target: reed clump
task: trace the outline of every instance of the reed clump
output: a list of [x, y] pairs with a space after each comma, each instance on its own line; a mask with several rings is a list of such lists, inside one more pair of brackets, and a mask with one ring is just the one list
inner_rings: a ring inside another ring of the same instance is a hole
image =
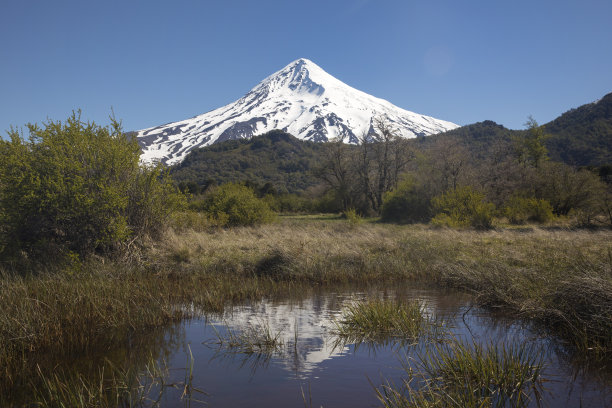
[[379, 400], [386, 408], [431, 407], [516, 407], [539, 406], [543, 395], [542, 360], [542, 351], [524, 344], [505, 345], [468, 343], [455, 340], [449, 343], [430, 345], [425, 353], [420, 354], [415, 361], [403, 360], [406, 377], [399, 386], [388, 382], [375, 390]]
[[267, 366], [274, 356], [280, 357], [292, 351], [283, 341], [281, 332], [273, 333], [267, 322], [261, 322], [257, 324], [250, 324], [245, 328], [238, 330], [233, 329], [227, 326], [220, 331], [215, 329], [216, 340], [212, 340], [208, 345], [216, 348], [215, 353], [215, 357], [226, 358], [232, 358], [236, 357], [241, 360], [241, 365], [243, 366], [248, 364], [251, 368], [253, 375], [258, 368]]
[[117, 367], [108, 361], [94, 377], [80, 374], [67, 373], [61, 370], [47, 375], [37, 366], [37, 381], [34, 391], [34, 399], [37, 407], [45, 408], [60, 407], [99, 407], [103, 408], [130, 407], [159, 406], [165, 387], [165, 380], [168, 376], [167, 369], [154, 359], [150, 359], [141, 371], [132, 368], [124, 369]]
[[273, 333], [269, 325], [265, 322], [257, 325], [249, 325], [244, 329], [240, 331], [233, 330], [228, 326], [224, 328], [224, 333], [217, 331], [215, 332], [217, 339], [215, 343], [218, 347], [228, 353], [237, 354], [254, 355], [252, 354], [271, 356], [275, 353], [279, 353], [284, 347], [280, 332]]
[[77, 372], [66, 371], [59, 369], [50, 374], [45, 372], [37, 365], [36, 370], [36, 381], [33, 388], [34, 398], [37, 407], [46, 408], [64, 407], [85, 408], [148, 407], [163, 407], [162, 399], [169, 389], [174, 389], [181, 393], [180, 399], [185, 401], [185, 406], [190, 406], [191, 402], [206, 404], [201, 398], [208, 395], [206, 392], [193, 386], [193, 373], [194, 361], [190, 347], [186, 367], [179, 369], [184, 371], [184, 381], [170, 381], [170, 371], [164, 359], [157, 359], [150, 356], [143, 365], [124, 368], [113, 364], [110, 360], [105, 359], [98, 372], [93, 375], [87, 375]]
[[424, 334], [432, 323], [424, 315], [422, 307], [418, 302], [401, 302], [393, 300], [374, 299], [353, 304], [347, 307], [342, 316], [336, 323], [334, 334], [346, 342], [355, 343], [385, 341], [391, 339], [400, 339], [404, 341], [416, 342], [420, 336]]

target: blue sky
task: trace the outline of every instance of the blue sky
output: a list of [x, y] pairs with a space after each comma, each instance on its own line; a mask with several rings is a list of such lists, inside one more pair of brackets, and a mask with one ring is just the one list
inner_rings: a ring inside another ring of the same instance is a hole
[[113, 1], [67, 1], [1, 0], [0, 13], [0, 133], [5, 137], [7, 128], [50, 119], [65, 119], [73, 109], [83, 109], [83, 118], [107, 125], [111, 107], [129, 131], [192, 117], [238, 99], [261, 80], [299, 57], [309, 58], [331, 74], [350, 85], [406, 109], [463, 125], [489, 119], [511, 128], [522, 128], [529, 114], [543, 124], [570, 109], [595, 100], [612, 91], [612, 2], [608, 0], [563, 1], [483, 1], [337, 0]]

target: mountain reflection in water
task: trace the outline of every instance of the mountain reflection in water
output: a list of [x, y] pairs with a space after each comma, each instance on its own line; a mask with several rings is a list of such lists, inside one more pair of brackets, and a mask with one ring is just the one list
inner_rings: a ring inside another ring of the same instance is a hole
[[[312, 406], [337, 407], [367, 407], [380, 406], [373, 388], [388, 380], [399, 384], [405, 375], [400, 366], [399, 357], [404, 355], [413, 356], [427, 347], [426, 341], [412, 346], [399, 346], [393, 342], [375, 345], [338, 344], [338, 340], [333, 334], [335, 323], [348, 305], [376, 297], [388, 299], [417, 300], [427, 316], [443, 321], [455, 338], [483, 342], [532, 342], [546, 350], [545, 363], [545, 405], [564, 407], [578, 406], [589, 407], [611, 406], [612, 402], [610, 374], [596, 379], [592, 372], [573, 368], [550, 340], [516, 321], [491, 314], [471, 305], [471, 298], [467, 295], [428, 289], [396, 288], [392, 290], [356, 290], [317, 292], [307, 295], [302, 299], [264, 300], [234, 307], [215, 319], [193, 320], [185, 324], [185, 343], [172, 357], [169, 363], [170, 367], [184, 367], [188, 343], [195, 359], [194, 385], [210, 394], [204, 400], [214, 407], [259, 406], [304, 407], [312, 397]], [[218, 345], [218, 338], [229, 331], [237, 333], [249, 327], [265, 329], [278, 336], [282, 346], [268, 353], [246, 355], [228, 350]], [[164, 406], [183, 406], [179, 396], [169, 392], [164, 396]]]

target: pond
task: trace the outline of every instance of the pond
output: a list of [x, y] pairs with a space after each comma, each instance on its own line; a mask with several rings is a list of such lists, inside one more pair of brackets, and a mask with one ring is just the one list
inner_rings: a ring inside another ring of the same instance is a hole
[[[387, 342], [383, 344], [342, 344], [334, 334], [334, 328], [347, 306], [376, 297], [418, 301], [425, 313], [447, 329], [454, 338], [483, 343], [532, 344], [542, 350], [545, 366], [542, 375], [544, 379], [544, 406], [565, 407], [595, 407], [612, 406], [612, 382], [609, 374], [570, 361], [561, 348], [549, 339], [519, 322], [497, 316], [471, 305], [470, 296], [430, 289], [396, 288], [392, 290], [362, 290], [318, 291], [303, 299], [265, 300], [235, 307], [216, 318], [187, 321], [180, 328], [179, 342], [174, 338], [174, 346], [167, 358], [168, 367], [176, 369], [192, 366], [192, 387], [205, 393], [193, 392], [191, 406], [197, 406], [196, 399], [215, 407], [309, 407], [381, 407], [374, 388], [388, 382], [399, 385], [407, 373], [402, 369], [402, 360], [413, 359], [428, 346], [426, 342], [410, 345]], [[219, 343], [230, 334], [246, 330], [267, 330], [279, 339], [281, 346], [268, 353], [245, 354]], [[182, 396], [183, 388], [170, 388], [163, 395], [162, 406], [186, 406], [189, 402]], [[170, 370], [171, 382], [185, 381], [185, 370]]]
[[[128, 339], [124, 347], [100, 351], [71, 362], [38, 361], [44, 372], [53, 372], [58, 367], [65, 367], [65, 371], [95, 377], [103, 364], [132, 368], [141, 374], [146, 371], [147, 362], [156, 361], [160, 371], [141, 376], [142, 389], [149, 391], [146, 404], [164, 407], [381, 407], [375, 391], [385, 384], [400, 384], [408, 376], [402, 364], [416, 361], [430, 350], [434, 340], [425, 337], [415, 341], [401, 343], [389, 340], [376, 343], [359, 344], [340, 341], [334, 330], [349, 306], [371, 299], [380, 299], [418, 302], [423, 313], [445, 337], [469, 343], [526, 345], [537, 349], [544, 361], [542, 406], [557, 407], [612, 407], [612, 369], [573, 360], [558, 343], [529, 325], [474, 306], [469, 295], [426, 288], [405, 287], [360, 289], [353, 286], [333, 289], [313, 289], [298, 296], [284, 299], [265, 299], [228, 308], [224, 313], [186, 321]], [[268, 332], [276, 341], [276, 346], [264, 352], [245, 353], [230, 338], [244, 333], [257, 338], [261, 332]], [[31, 393], [27, 390], [15, 390], [15, 405], [22, 405]], [[538, 406], [534, 400], [530, 406]]]

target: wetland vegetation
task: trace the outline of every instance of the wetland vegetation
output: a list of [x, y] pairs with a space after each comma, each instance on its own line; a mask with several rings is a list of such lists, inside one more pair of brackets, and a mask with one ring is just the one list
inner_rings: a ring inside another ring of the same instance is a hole
[[611, 231], [575, 231], [537, 228], [480, 232], [434, 229], [424, 226], [399, 226], [365, 222], [355, 227], [345, 220], [285, 217], [273, 224], [225, 230], [169, 232], [165, 239], [151, 244], [136, 264], [128, 265], [118, 261], [90, 260], [77, 273], [72, 269], [22, 276], [5, 273], [0, 288], [1, 327], [2, 395], [19, 387], [40, 387], [34, 364], [42, 354], [51, 353], [58, 359], [97, 349], [111, 349], [136, 333], [182, 319], [221, 311], [226, 307], [243, 301], [288, 296], [294, 293], [306, 293], [314, 287], [331, 287], [342, 284], [381, 284], [414, 283], [453, 288], [473, 293], [475, 303], [519, 318], [537, 322], [539, 327], [570, 350], [590, 359], [608, 360], [611, 344], [610, 301], [612, 290], [610, 247]]
[[[140, 166], [137, 145], [122, 133], [117, 121], [107, 128], [82, 123], [76, 113], [65, 123], [48, 123], [44, 129], [31, 125], [29, 141], [16, 132], [0, 144], [0, 406], [104, 406], [165, 405], [164, 391], [177, 388], [185, 402], [200, 400], [199, 388], [192, 385], [194, 360], [190, 350], [181, 380], [167, 381], [167, 340], [150, 335], [183, 322], [213, 319], [246, 304], [264, 300], [303, 299], [320, 291], [332, 291], [345, 286], [391, 288], [414, 286], [452, 290], [471, 296], [472, 306], [522, 322], [571, 357], [604, 374], [612, 359], [612, 231], [607, 228], [575, 228], [570, 218], [557, 214], [566, 201], [547, 204], [536, 189], [514, 199], [516, 212], [496, 213], [484, 194], [463, 182], [461, 177], [446, 179], [459, 184], [423, 202], [414, 198], [427, 179], [411, 178], [420, 174], [387, 174], [392, 178], [346, 191], [338, 178], [330, 184], [330, 197], [343, 207], [343, 215], [272, 215], [275, 199], [243, 184], [226, 184], [195, 197], [182, 196], [162, 168]], [[521, 406], [539, 402], [541, 394], [542, 352], [531, 346], [455, 339], [441, 328], [440, 323], [415, 300], [366, 298], [346, 306], [331, 324], [342, 344], [420, 344], [421, 348], [399, 381], [376, 383], [370, 391], [385, 406], [448, 406], [452, 400], [460, 406]], [[237, 354], [270, 356], [294, 345], [297, 355], [299, 332], [292, 343], [281, 339], [283, 334], [265, 326], [220, 329], [216, 338], [219, 348]], [[400, 144], [390, 134], [388, 144], [372, 144], [360, 151], [369, 164], [358, 173], [362, 178], [394, 163], [370, 160], [383, 150]], [[431, 224], [398, 224], [362, 217], [374, 209], [383, 214], [425, 214]], [[607, 201], [594, 201], [575, 194], [587, 219], [605, 222], [604, 212], [592, 213]], [[547, 166], [537, 144], [522, 168], [531, 178]], [[587, 180], [603, 188], [592, 176], [581, 174], [571, 185]], [[346, 154], [340, 144], [330, 144], [330, 153]], [[382, 189], [368, 191], [375, 184]]]

